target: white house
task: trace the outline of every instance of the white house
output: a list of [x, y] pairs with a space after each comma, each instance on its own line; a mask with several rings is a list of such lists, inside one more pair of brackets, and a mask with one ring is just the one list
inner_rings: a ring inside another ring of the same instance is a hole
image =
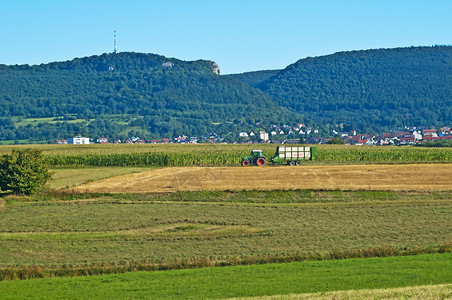
[[90, 138], [78, 136], [70, 138], [69, 138], [67, 142], [69, 144], [90, 144]]
[[416, 141], [421, 140], [422, 140], [422, 134], [416, 131], [413, 131], [413, 135]]
[[264, 131], [260, 131], [259, 134], [259, 139], [265, 142], [269, 140], [269, 138], [268, 133]]

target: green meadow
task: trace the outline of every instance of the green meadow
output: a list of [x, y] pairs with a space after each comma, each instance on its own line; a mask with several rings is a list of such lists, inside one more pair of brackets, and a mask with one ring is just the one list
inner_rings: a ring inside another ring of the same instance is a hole
[[[264, 296], [297, 294], [300, 298], [309, 293], [324, 293], [336, 291], [353, 290], [356, 298], [360, 298], [360, 289], [375, 289], [375, 295], [381, 293], [380, 289], [430, 285], [430, 289], [435, 290], [435, 285], [448, 284], [437, 288], [433, 297], [446, 299], [450, 297], [452, 278], [452, 253], [442, 254], [396, 257], [336, 260], [244, 266], [151, 272], [142, 272], [84, 277], [51, 278], [0, 282], [0, 289], [2, 293], [2, 299], [54, 299], [58, 298], [71, 299], [125, 299], [221, 299], [243, 297], [253, 297], [260, 298]], [[366, 290], [363, 295], [372, 295], [372, 291]], [[398, 294], [394, 291], [389, 296]]]

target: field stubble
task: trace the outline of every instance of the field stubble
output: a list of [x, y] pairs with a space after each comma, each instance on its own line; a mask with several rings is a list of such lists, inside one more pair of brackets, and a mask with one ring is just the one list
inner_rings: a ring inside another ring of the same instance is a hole
[[333, 165], [290, 167], [285, 166], [275, 167], [270, 166], [262, 167], [172, 167], [119, 176], [74, 187], [71, 191], [98, 193], [102, 192], [113, 193], [131, 193], [192, 191], [211, 190], [273, 190], [277, 189], [352, 190], [383, 190], [406, 191], [447, 191], [452, 189], [452, 164], [423, 164], [379, 165]]

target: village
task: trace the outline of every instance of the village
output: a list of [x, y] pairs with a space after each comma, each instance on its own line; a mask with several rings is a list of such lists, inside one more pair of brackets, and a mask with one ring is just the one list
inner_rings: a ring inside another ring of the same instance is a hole
[[107, 137], [102, 137], [95, 139], [88, 137], [77, 136], [64, 140], [57, 140], [56, 144], [91, 144], [95, 143], [102, 144], [143, 144], [147, 143], [160, 144], [178, 143], [183, 144], [210, 143], [292, 143], [317, 144], [327, 144], [336, 143], [348, 145], [372, 145], [376, 146], [391, 145], [412, 145], [427, 142], [431, 142], [445, 140], [452, 140], [451, 128], [447, 126], [439, 129], [432, 128], [428, 129], [421, 129], [414, 127], [407, 127], [400, 131], [386, 132], [376, 135], [359, 133], [355, 130], [351, 130], [347, 132], [341, 132], [332, 128], [328, 137], [320, 136], [319, 129], [313, 129], [303, 124], [298, 124], [294, 127], [287, 125], [280, 126], [274, 125], [270, 125], [268, 131], [258, 131], [258, 133], [242, 131], [237, 134], [235, 139], [231, 139], [227, 140], [218, 134], [212, 133], [208, 136], [196, 137], [192, 137], [182, 134], [174, 138], [151, 139], [147, 140], [137, 137], [131, 137], [125, 140], [115, 140], [109, 141]]

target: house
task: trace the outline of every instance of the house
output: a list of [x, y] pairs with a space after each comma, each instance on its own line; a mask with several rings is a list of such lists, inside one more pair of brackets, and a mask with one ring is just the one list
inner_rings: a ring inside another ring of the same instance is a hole
[[259, 139], [265, 142], [269, 140], [269, 136], [267, 132], [263, 131], [260, 131], [259, 134]]
[[416, 141], [421, 140], [422, 140], [422, 135], [417, 131], [413, 131], [413, 133], [412, 133]]
[[106, 144], [108, 143], [108, 139], [104, 137], [100, 137], [102, 138], [97, 139], [97, 143]]
[[431, 136], [427, 135], [423, 137], [422, 141], [432, 141], [439, 140], [440, 138], [436, 136]]
[[168, 138], [162, 138], [162, 143], [170, 143], [170, 142]]
[[68, 144], [90, 144], [90, 138], [78, 136], [70, 138], [67, 141]]
[[144, 144], [145, 142], [144, 140], [139, 138], [140, 137], [130, 137], [132, 138], [128, 138], [126, 141], [127, 144]]
[[248, 133], [246, 132], [239, 132], [239, 137], [248, 137]]
[[424, 138], [426, 136], [436, 137], [438, 136], [437, 134], [437, 130], [435, 129], [427, 129], [423, 130], [423, 134]]
[[446, 126], [447, 127], [443, 127], [440, 129], [442, 134], [445, 135], [450, 135], [451, 133], [451, 128]]
[[404, 137], [399, 139], [400, 144], [403, 145], [413, 144], [415, 143], [415, 139], [414, 136], [412, 137]]

